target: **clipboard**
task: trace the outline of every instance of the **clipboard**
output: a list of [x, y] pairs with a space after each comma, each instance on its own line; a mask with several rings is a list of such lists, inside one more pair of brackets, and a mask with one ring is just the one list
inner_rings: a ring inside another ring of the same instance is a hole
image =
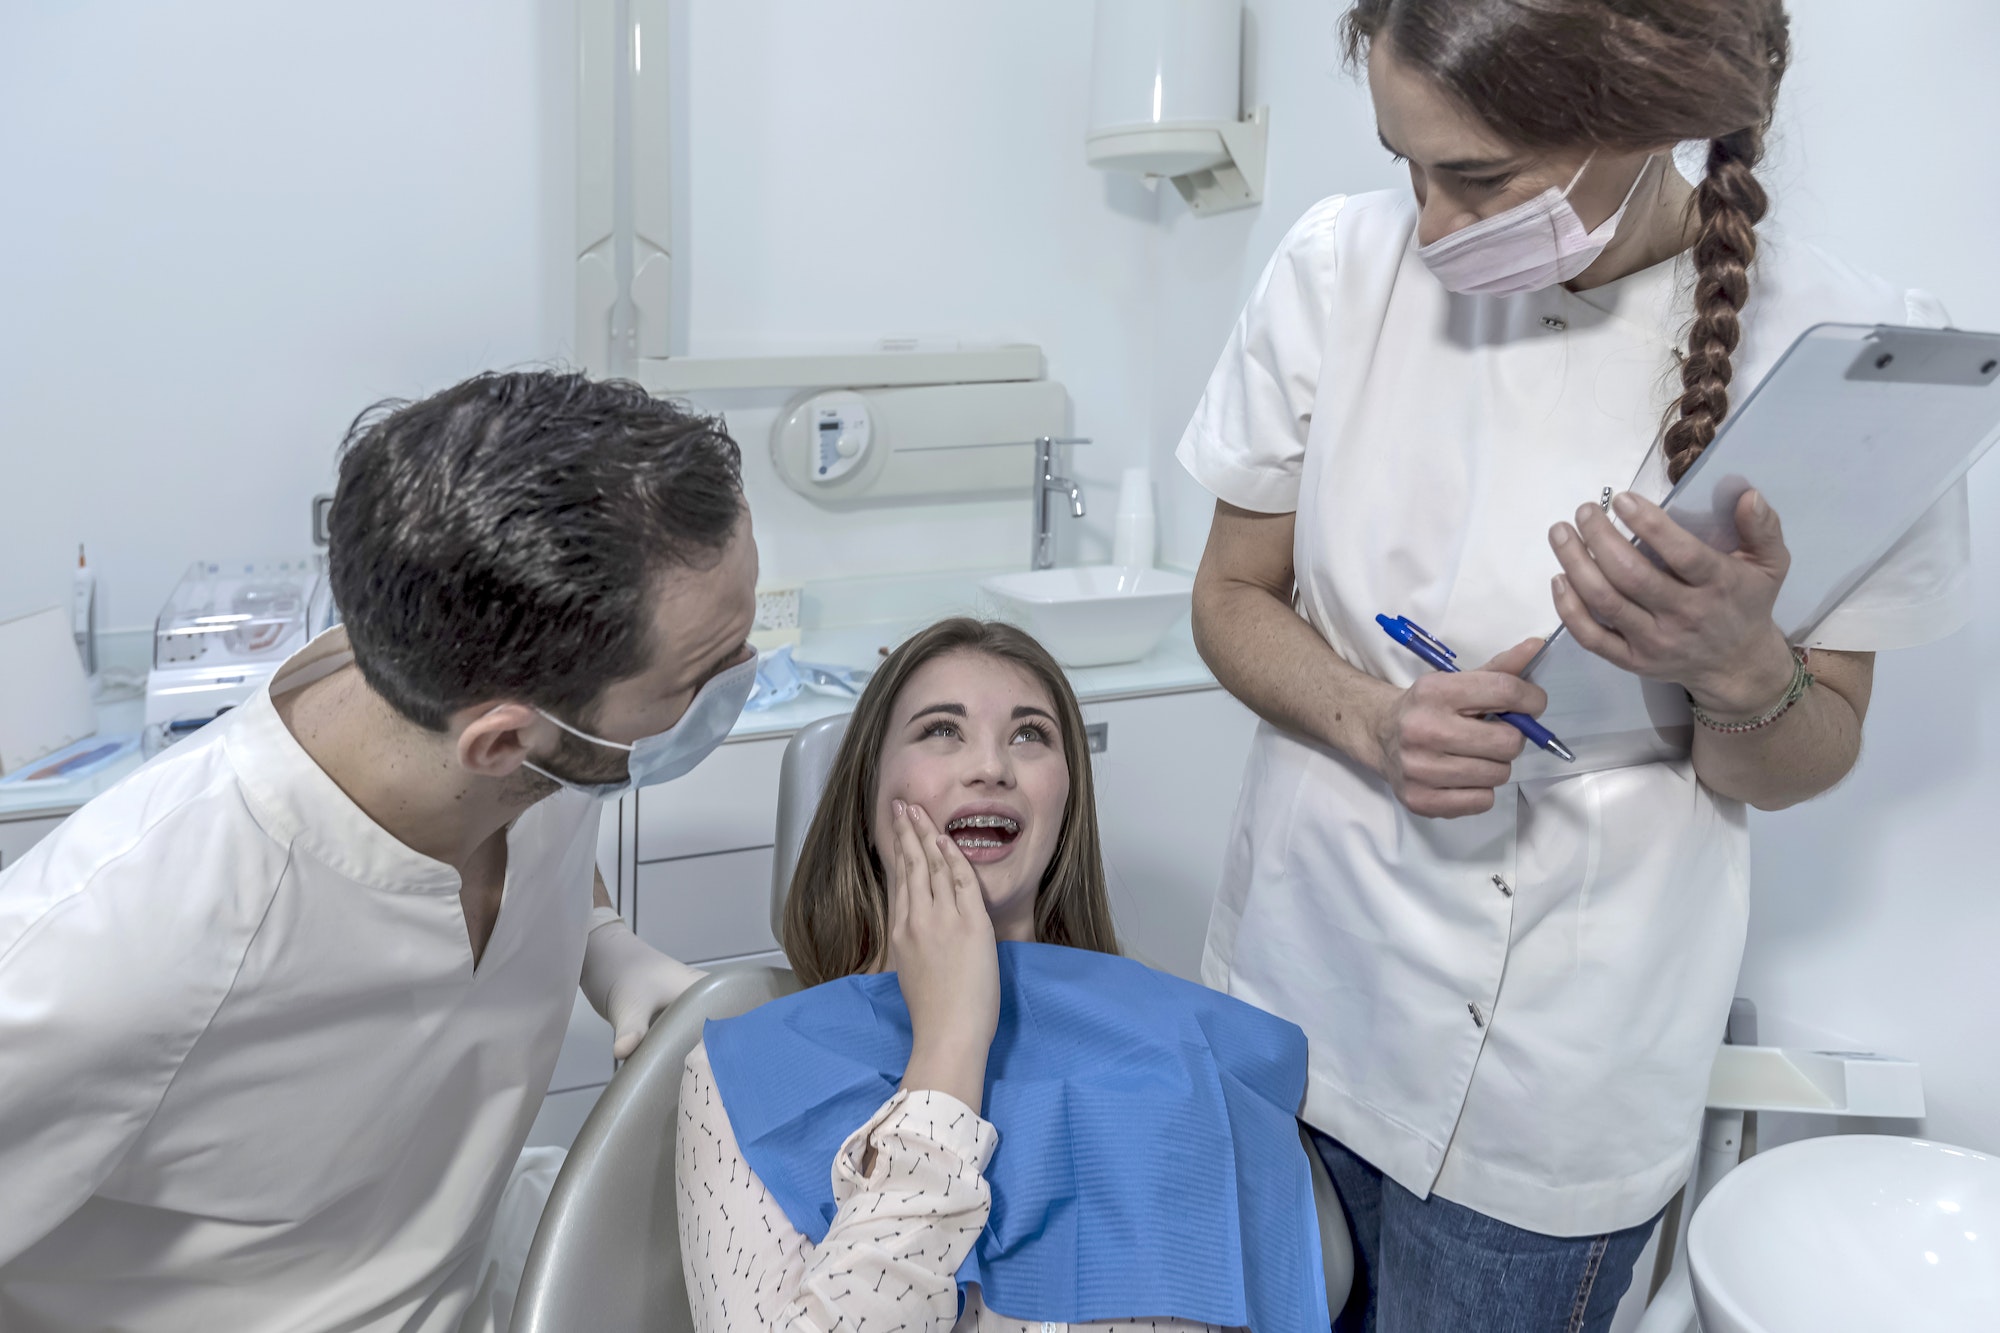
[[[1747, 489], [1758, 488], [1779, 515], [1792, 562], [1772, 613], [1789, 642], [1803, 642], [2000, 436], [2000, 334], [1886, 325], [1819, 324], [1802, 333], [1662, 503], [1670, 517], [1720, 551], [1736, 550], [1735, 505]], [[1551, 700], [1540, 720], [1577, 754], [1573, 766], [1531, 747], [1513, 764], [1514, 781], [1529, 781], [1684, 757], [1691, 751], [1694, 722], [1681, 687], [1637, 677], [1588, 652], [1559, 627], [1524, 671]]]

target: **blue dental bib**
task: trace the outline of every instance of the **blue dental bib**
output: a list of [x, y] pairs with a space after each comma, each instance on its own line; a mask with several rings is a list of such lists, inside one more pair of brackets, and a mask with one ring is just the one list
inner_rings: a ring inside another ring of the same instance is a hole
[[[1306, 1039], [1298, 1027], [1240, 1001], [1119, 957], [1052, 945], [1001, 943], [1001, 1013], [987, 1068], [984, 1114], [1000, 1134], [985, 1173], [993, 1202], [985, 1230], [957, 1273], [959, 1287], [979, 1283], [987, 1307], [1011, 1318], [1071, 1323], [1170, 1317], [1264, 1333], [1323, 1333], [1329, 1324], [1311, 1179], [1295, 1119], [1306, 1079]], [[705, 1026], [704, 1040], [725, 1111], [746, 1160], [801, 1234], [819, 1244], [835, 1215], [831, 1168], [841, 1146], [898, 1088], [912, 1045], [909, 1015], [893, 973], [842, 978]]]

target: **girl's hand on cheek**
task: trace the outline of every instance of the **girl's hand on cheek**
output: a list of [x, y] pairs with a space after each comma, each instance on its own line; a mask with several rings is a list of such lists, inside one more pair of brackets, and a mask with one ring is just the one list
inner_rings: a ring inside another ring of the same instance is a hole
[[982, 1105], [985, 1065], [999, 1015], [999, 980], [994, 932], [972, 867], [922, 808], [896, 801], [891, 812], [891, 854], [884, 859], [890, 888], [890, 958], [911, 1016], [914, 1045], [902, 1087], [942, 1090], [977, 1110]]

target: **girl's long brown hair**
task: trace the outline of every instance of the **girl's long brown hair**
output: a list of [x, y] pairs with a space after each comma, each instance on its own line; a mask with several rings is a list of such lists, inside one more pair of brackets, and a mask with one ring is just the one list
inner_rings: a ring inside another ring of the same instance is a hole
[[1342, 20], [1348, 60], [1359, 63], [1371, 43], [1387, 40], [1399, 61], [1424, 72], [1503, 138], [1531, 150], [1585, 145], [1628, 152], [1678, 140], [1708, 140], [1706, 168], [1692, 202], [1699, 223], [1691, 253], [1696, 276], [1694, 314], [1681, 367], [1681, 390], [1662, 440], [1670, 478], [1677, 481], [1715, 436], [1728, 409], [1732, 366], [1757, 243], [1755, 227], [1768, 211], [1768, 196], [1755, 176], [1789, 54], [1788, 19], [1781, 0], [1358, 0]]
[[868, 970], [879, 962], [887, 941], [887, 886], [869, 836], [883, 745], [892, 725], [892, 706], [910, 677], [928, 661], [956, 652], [977, 653], [1024, 668], [1043, 685], [1055, 707], [1070, 781], [1062, 825], [1049, 866], [1038, 889], [1035, 908], [1036, 938], [1040, 941], [1117, 954], [1099, 840], [1089, 754], [1080, 707], [1058, 664], [1035, 639], [1011, 625], [956, 617], [937, 623], [903, 643], [872, 676], [846, 728], [822, 797], [805, 838], [785, 907], [783, 946], [794, 971], [807, 987]]

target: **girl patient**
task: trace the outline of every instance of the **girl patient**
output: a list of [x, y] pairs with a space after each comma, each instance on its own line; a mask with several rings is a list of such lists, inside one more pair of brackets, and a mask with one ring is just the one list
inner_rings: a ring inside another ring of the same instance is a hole
[[806, 991], [707, 1027], [683, 1074], [678, 1142], [679, 1229], [697, 1330], [1028, 1330], [1048, 1322], [1159, 1329], [1325, 1330], [1328, 1322], [1309, 1172], [1293, 1118], [1305, 1084], [1305, 1041], [1297, 1028], [1247, 1005], [1116, 956], [1081, 713], [1063, 673], [1037, 642], [1012, 627], [958, 618], [922, 631], [889, 657], [859, 700], [801, 854], [786, 910], [784, 948]]

